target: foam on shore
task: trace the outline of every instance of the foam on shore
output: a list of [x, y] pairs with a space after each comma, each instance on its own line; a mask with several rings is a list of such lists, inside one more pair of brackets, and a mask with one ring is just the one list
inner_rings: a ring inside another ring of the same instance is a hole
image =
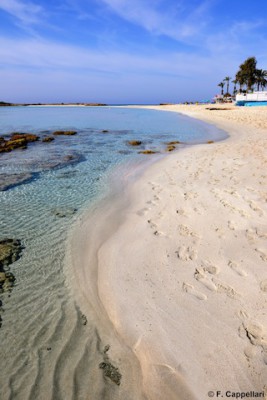
[[72, 237], [73, 286], [76, 290], [78, 302], [83, 312], [94, 316], [102, 341], [110, 345], [110, 357], [122, 373], [121, 385], [113, 389], [110, 399], [151, 399], [186, 400], [207, 398], [208, 391], [266, 391], [267, 373], [267, 317], [266, 313], [267, 279], [266, 264], [267, 260], [266, 187], [266, 134], [267, 122], [266, 113], [255, 109], [207, 110], [200, 106], [165, 106], [161, 108], [185, 113], [215, 124], [229, 132], [230, 138], [223, 142], [194, 146], [174, 153], [150, 167], [122, 193], [99, 207], [76, 227]]

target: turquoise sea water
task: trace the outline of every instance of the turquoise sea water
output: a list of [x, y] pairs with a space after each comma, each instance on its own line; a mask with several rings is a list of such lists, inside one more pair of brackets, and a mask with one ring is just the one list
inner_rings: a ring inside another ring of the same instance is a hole
[[[92, 325], [82, 325], [81, 314], [70, 297], [64, 274], [65, 245], [68, 232], [75, 218], [105, 191], [112, 171], [120, 165], [141, 164], [150, 156], [138, 154], [139, 150], [150, 149], [164, 153], [168, 141], [179, 141], [191, 144], [224, 139], [226, 134], [211, 126], [175, 113], [150, 110], [104, 107], [0, 107], [0, 136], [7, 136], [13, 131], [35, 133], [42, 137], [50, 135], [53, 130], [75, 129], [78, 133], [74, 136], [59, 136], [51, 143], [31, 143], [25, 151], [18, 150], [5, 154], [0, 154], [0, 174], [3, 179], [9, 174], [30, 173], [29, 182], [0, 192], [0, 238], [19, 238], [25, 247], [22, 257], [9, 267], [16, 278], [16, 283], [11, 293], [0, 294], [2, 303], [1, 349], [0, 354], [1, 369], [0, 386], [4, 391], [3, 399], [84, 399], [91, 381], [88, 376], [83, 376], [83, 370], [90, 369], [92, 359], [88, 365], [84, 355], [88, 350], [97, 357], [93, 338], [88, 345]], [[70, 396], [64, 394], [66, 382], [63, 377], [70, 374]], [[143, 144], [137, 148], [128, 145], [128, 140], [140, 140]], [[77, 371], [81, 368], [78, 379]]]

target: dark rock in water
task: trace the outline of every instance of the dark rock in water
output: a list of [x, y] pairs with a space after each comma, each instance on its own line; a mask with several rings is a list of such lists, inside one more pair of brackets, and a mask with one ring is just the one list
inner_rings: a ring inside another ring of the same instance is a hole
[[36, 134], [24, 133], [19, 133], [15, 132], [11, 134], [11, 140], [25, 139], [28, 142], [34, 142], [39, 140], [39, 136], [35, 135]]
[[70, 171], [66, 171], [62, 173], [58, 176], [56, 177], [59, 179], [63, 179], [72, 178], [76, 176], [77, 175], [77, 171], [76, 170], [72, 170]]
[[71, 208], [68, 207], [64, 208], [57, 208], [53, 210], [52, 209], [52, 213], [56, 216], [61, 218], [68, 217], [72, 216], [73, 215], [77, 212], [77, 209], [75, 208]]
[[3, 272], [5, 267], [13, 263], [19, 259], [24, 248], [24, 246], [22, 245], [20, 240], [16, 239], [9, 239], [8, 238], [0, 240], [0, 271]]
[[52, 133], [54, 134], [52, 135], [64, 135], [68, 136], [72, 135], [76, 135], [78, 133], [75, 131], [56, 131]]
[[28, 173], [20, 173], [16, 174], [0, 174], [0, 191], [4, 191], [15, 187], [21, 184], [29, 183], [34, 178], [34, 174]]
[[99, 368], [103, 370], [104, 377], [108, 378], [117, 385], [119, 386], [121, 382], [122, 376], [118, 368], [115, 367], [111, 362], [107, 353], [109, 351], [110, 347], [109, 345], [106, 345], [103, 352], [103, 363], [102, 361], [99, 365]]
[[12, 132], [10, 139], [7, 139], [7, 140], [3, 137], [0, 138], [0, 153], [9, 152], [10, 152], [16, 149], [26, 149], [29, 142], [34, 142], [40, 139], [37, 135], [36, 135], [28, 133], [20, 133], [14, 132], [13, 134]]
[[76, 164], [85, 160], [85, 158], [82, 154], [74, 152], [70, 153], [72, 154], [60, 155], [57, 153], [50, 155], [50, 157], [46, 160], [40, 160], [36, 165], [38, 168], [38, 170], [49, 170], [57, 168], [62, 168], [66, 166], [67, 165], [71, 165]]
[[166, 151], [170, 152], [176, 149], [176, 146], [174, 145], [168, 145], [166, 149]]
[[173, 145], [180, 144], [183, 142], [177, 141], [171, 141], [166, 144], [168, 145]]
[[45, 137], [42, 139], [42, 143], [43, 142], [47, 143], [55, 140], [55, 138], [50, 136], [49, 137]]
[[21, 255], [22, 251], [24, 247], [21, 244], [20, 240], [12, 239], [4, 239], [0, 241], [0, 292], [11, 292], [13, 286], [16, 279], [14, 275], [9, 271], [7, 267], [19, 259]]
[[118, 153], [120, 154], [129, 155], [127, 154], [132, 154], [132, 151], [126, 150], [119, 150]]
[[103, 130], [100, 132], [104, 133], [108, 133], [110, 131], [106, 130]]
[[142, 142], [137, 140], [130, 140], [132, 141], [128, 141], [128, 144], [132, 146], [138, 146], [142, 144]]
[[27, 142], [25, 138], [19, 138], [21, 139], [7, 140], [1, 141], [0, 146], [0, 153], [11, 152], [12, 150], [19, 149], [26, 149], [27, 147]]
[[143, 150], [145, 151], [140, 151], [139, 154], [154, 154], [158, 152], [151, 150]]
[[99, 364], [99, 368], [102, 369], [103, 369], [104, 375], [104, 376], [108, 378], [117, 385], [119, 386], [121, 381], [122, 376], [119, 371], [118, 368], [114, 367], [110, 362], [103, 362]]

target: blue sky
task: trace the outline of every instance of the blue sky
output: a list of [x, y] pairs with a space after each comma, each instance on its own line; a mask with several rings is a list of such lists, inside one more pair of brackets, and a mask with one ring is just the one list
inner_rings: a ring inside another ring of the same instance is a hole
[[129, 103], [152, 103], [207, 99], [219, 92], [218, 83], [227, 76], [234, 77], [239, 66], [248, 56], [256, 56], [259, 68], [267, 69], [267, 0], [259, 0], [89, 0], [0, 0], [0, 100], [15, 102], [80, 102]]

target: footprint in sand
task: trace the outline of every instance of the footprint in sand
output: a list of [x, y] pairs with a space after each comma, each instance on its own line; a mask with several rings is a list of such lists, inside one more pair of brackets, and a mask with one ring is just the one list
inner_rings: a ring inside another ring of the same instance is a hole
[[[239, 335], [244, 338], [244, 337], [248, 338], [249, 341], [252, 346], [250, 347], [261, 347], [263, 351], [263, 361], [266, 365], [267, 363], [267, 336], [263, 328], [260, 324], [253, 322], [249, 322], [247, 323], [243, 323], [243, 324], [239, 329]], [[244, 351], [244, 352], [246, 356], [250, 356], [251, 352], [253, 357], [254, 350], [250, 349], [249, 350], [247, 346]]]
[[253, 201], [248, 201], [248, 204], [251, 209], [256, 212], [257, 212], [259, 216], [263, 216], [263, 210]]
[[193, 285], [189, 284], [184, 282], [182, 287], [185, 292], [190, 294], [197, 298], [199, 300], [207, 300], [207, 296], [201, 292], [195, 289]]
[[142, 216], [146, 215], [149, 210], [149, 208], [145, 208], [147, 207], [143, 208], [137, 211], [136, 214], [140, 216]]
[[211, 279], [208, 275], [209, 274], [205, 273], [204, 269], [200, 268], [195, 269], [194, 278], [207, 288], [212, 291], [217, 291], [217, 286], [213, 283]]
[[228, 266], [235, 272], [239, 275], [243, 277], [247, 277], [247, 275], [246, 271], [241, 268], [239, 264], [235, 262], [230, 260], [228, 263]]
[[262, 281], [261, 281], [260, 285], [260, 289], [264, 292], [267, 292], [267, 279], [266, 279]]
[[211, 263], [209, 260], [204, 260], [206, 261], [202, 261], [201, 265], [204, 271], [207, 272], [212, 275], [217, 275], [219, 272], [219, 268]]
[[267, 261], [267, 254], [261, 249], [255, 248], [255, 250], [258, 254], [259, 252], [260, 257], [263, 261]]
[[198, 194], [195, 192], [185, 192], [184, 195], [184, 199], [186, 200], [193, 199], [198, 197]]
[[217, 291], [220, 292], [224, 293], [229, 297], [233, 299], [240, 296], [241, 295], [237, 292], [236, 292], [234, 288], [227, 284], [218, 280], [214, 280], [213, 278], [213, 281], [215, 284], [217, 288]]
[[176, 253], [178, 258], [183, 261], [189, 261], [197, 259], [197, 251], [191, 248], [192, 247], [181, 246], [178, 251], [174, 252]]
[[234, 231], [234, 230], [238, 229], [237, 228], [236, 224], [232, 221], [228, 221], [228, 227], [229, 229]]
[[188, 227], [189, 226], [183, 225], [182, 224], [178, 226], [178, 233], [182, 236], [188, 236], [195, 237], [199, 238], [199, 236]]

